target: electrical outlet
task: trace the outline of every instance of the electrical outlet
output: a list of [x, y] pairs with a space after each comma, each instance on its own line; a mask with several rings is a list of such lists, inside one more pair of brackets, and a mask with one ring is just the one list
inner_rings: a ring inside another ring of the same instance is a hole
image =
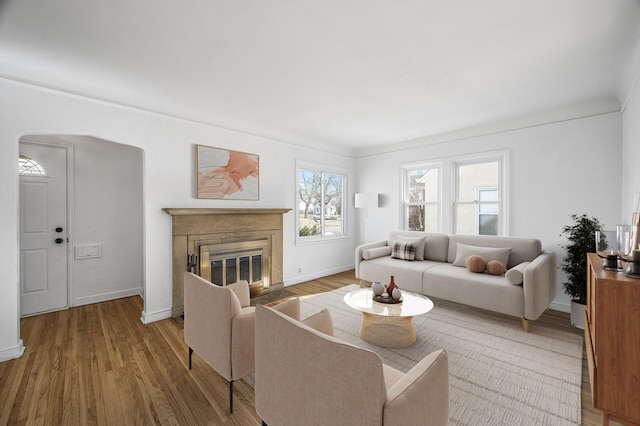
[[298, 273], [302, 273], [302, 268], [300, 267], [298, 267]]

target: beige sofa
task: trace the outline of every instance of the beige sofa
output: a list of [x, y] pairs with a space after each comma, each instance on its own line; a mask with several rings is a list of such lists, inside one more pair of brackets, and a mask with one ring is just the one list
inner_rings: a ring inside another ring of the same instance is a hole
[[272, 426], [325, 425], [384, 425], [388, 426], [447, 425], [449, 416], [449, 373], [447, 352], [443, 350], [434, 351], [405, 373], [385, 365], [379, 355], [369, 350], [357, 347], [332, 337], [333, 328], [330, 314], [326, 309], [301, 322], [259, 304], [256, 308], [256, 342], [255, 407], [264, 424]]
[[[361, 280], [388, 283], [391, 275], [395, 276], [395, 282], [400, 288], [434, 297], [522, 318], [524, 330], [529, 331], [528, 320], [536, 320], [548, 307], [555, 295], [556, 281], [556, 263], [554, 254], [542, 250], [541, 242], [536, 239], [470, 235], [453, 235], [442, 233], [428, 233], [412, 231], [393, 231], [388, 239], [357, 246], [355, 254], [355, 275]], [[506, 274], [496, 275], [470, 272], [465, 266], [465, 259], [473, 253], [490, 259], [500, 255], [506, 268]], [[410, 261], [393, 258], [391, 254], [394, 242], [413, 243], [417, 260]]]

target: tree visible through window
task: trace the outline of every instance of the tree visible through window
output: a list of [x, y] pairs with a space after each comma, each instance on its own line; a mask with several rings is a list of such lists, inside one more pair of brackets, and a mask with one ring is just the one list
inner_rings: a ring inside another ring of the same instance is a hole
[[341, 236], [345, 235], [343, 216], [343, 198], [345, 175], [329, 171], [315, 170], [308, 168], [298, 168], [298, 237], [313, 237], [317, 238]]

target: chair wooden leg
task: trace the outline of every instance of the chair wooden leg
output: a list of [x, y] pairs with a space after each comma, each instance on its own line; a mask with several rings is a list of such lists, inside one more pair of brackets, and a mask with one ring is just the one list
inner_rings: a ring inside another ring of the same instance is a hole
[[230, 384], [229, 390], [230, 408], [230, 413], [233, 413], [233, 381], [230, 381], [229, 386]]
[[192, 368], [192, 358], [193, 350], [190, 346], [189, 349], [189, 370], [193, 369]]
[[528, 333], [530, 330], [529, 326], [529, 322], [525, 317], [521, 318], [524, 331]]

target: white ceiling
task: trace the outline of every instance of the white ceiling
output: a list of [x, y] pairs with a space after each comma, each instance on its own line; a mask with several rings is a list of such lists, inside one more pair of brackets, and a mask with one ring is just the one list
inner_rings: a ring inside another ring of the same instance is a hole
[[619, 110], [640, 72], [640, 0], [395, 0], [268, 0], [106, 0], [0, 0], [0, 76], [108, 101], [302, 145], [311, 145], [338, 152], [363, 153], [380, 146], [552, 111], [564, 114], [592, 114]]

